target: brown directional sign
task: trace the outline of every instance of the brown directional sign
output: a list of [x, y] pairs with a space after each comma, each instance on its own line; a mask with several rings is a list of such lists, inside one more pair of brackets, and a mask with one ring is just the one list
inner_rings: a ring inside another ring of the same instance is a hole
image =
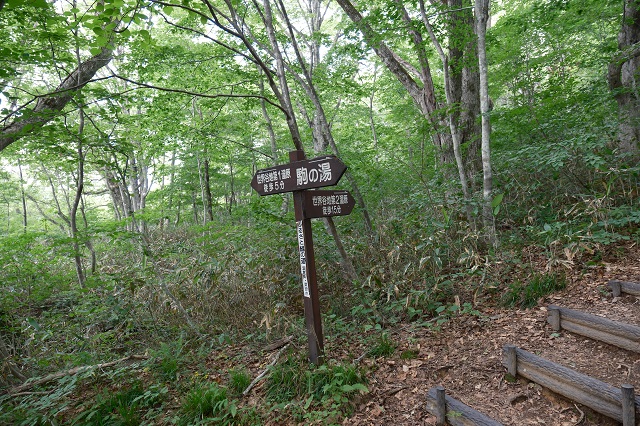
[[311, 219], [315, 218], [347, 215], [352, 211], [355, 201], [348, 191], [305, 190], [335, 185], [345, 172], [346, 167], [336, 156], [325, 156], [307, 160], [302, 150], [289, 152], [290, 163], [260, 170], [254, 175], [251, 185], [261, 196], [289, 192], [293, 192], [294, 205], [303, 289], [303, 296], [309, 348], [309, 360], [315, 364], [322, 364], [324, 357], [324, 345], [313, 243]]
[[347, 167], [335, 156], [325, 156], [307, 160], [297, 161], [265, 169], [258, 170], [251, 181], [251, 186], [261, 195], [269, 195], [335, 185], [339, 181]]
[[349, 215], [355, 204], [355, 200], [347, 190], [314, 190], [304, 192], [304, 218], [316, 218]]

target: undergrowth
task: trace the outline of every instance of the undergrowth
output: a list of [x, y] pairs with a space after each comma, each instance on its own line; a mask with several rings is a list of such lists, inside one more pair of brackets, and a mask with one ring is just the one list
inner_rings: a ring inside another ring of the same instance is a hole
[[359, 394], [368, 392], [365, 374], [352, 364], [327, 364], [317, 367], [309, 366], [306, 362], [290, 356], [286, 361], [271, 368], [271, 371], [266, 383], [266, 397], [267, 401], [274, 403], [276, 411], [282, 411], [300, 421], [313, 422], [321, 420], [329, 423], [337, 421], [351, 412], [353, 408], [352, 399]]
[[566, 276], [562, 273], [548, 273], [544, 274], [535, 274], [529, 279], [527, 283], [523, 283], [519, 281], [512, 282], [508, 287], [507, 291], [502, 298], [502, 303], [506, 306], [510, 307], [531, 308], [538, 304], [539, 299], [560, 290], [566, 289]]

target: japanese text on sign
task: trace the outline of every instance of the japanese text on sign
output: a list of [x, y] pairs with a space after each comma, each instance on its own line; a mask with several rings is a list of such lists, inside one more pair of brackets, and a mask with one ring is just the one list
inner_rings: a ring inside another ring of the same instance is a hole
[[300, 257], [300, 262], [302, 279], [303, 287], [303, 295], [308, 298], [310, 297], [309, 286], [307, 275], [307, 271], [306, 256], [304, 240], [303, 221], [297, 221], [297, 231], [299, 247]]
[[318, 168], [314, 168], [300, 167], [296, 169], [296, 185], [305, 185], [309, 183], [323, 182], [327, 182], [331, 181], [332, 177], [331, 165], [328, 161], [324, 163], [317, 163]]
[[342, 205], [345, 205], [349, 203], [349, 200], [347, 194], [336, 194], [338, 195], [318, 196], [312, 196], [312, 202], [313, 206], [322, 207], [322, 214], [328, 216], [339, 215], [342, 211]]
[[265, 193], [277, 191], [285, 189], [285, 183], [284, 181], [291, 178], [291, 168], [286, 168], [281, 170], [271, 170], [264, 173], [258, 173], [256, 176], [258, 185], [263, 185], [263, 189]]

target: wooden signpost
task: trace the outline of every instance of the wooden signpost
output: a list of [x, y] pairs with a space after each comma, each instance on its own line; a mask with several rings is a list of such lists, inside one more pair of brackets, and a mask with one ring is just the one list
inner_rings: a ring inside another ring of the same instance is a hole
[[303, 292], [305, 319], [307, 330], [310, 361], [315, 364], [322, 364], [324, 356], [324, 346], [312, 236], [311, 219], [316, 218], [347, 215], [352, 211], [355, 201], [348, 191], [340, 190], [308, 190], [311, 189], [335, 185], [346, 171], [346, 167], [336, 156], [326, 156], [307, 160], [303, 151], [291, 151], [290, 156], [290, 163], [256, 171], [250, 185], [262, 196], [288, 192], [293, 193], [296, 224]]

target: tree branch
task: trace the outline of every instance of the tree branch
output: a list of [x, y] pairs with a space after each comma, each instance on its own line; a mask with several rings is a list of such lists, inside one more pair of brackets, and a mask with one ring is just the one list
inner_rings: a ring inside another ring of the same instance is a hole
[[22, 116], [17, 118], [10, 124], [1, 129], [0, 136], [0, 152], [11, 144], [35, 129], [41, 127], [59, 114], [79, 89], [80, 91], [95, 75], [98, 71], [109, 63], [112, 58], [113, 51], [109, 48], [103, 47], [100, 53], [79, 64], [77, 68], [70, 74], [66, 77], [53, 93], [39, 98], [38, 99], [33, 109]]
[[168, 88], [156, 86], [140, 82], [115, 74], [114, 77], [138, 86], [161, 91], [205, 98], [215, 99], [218, 98], [252, 98], [265, 100], [266, 102], [282, 111], [286, 116], [287, 111], [281, 106], [267, 98], [260, 95], [246, 94], [214, 94], [214, 95], [189, 91], [180, 89]]

